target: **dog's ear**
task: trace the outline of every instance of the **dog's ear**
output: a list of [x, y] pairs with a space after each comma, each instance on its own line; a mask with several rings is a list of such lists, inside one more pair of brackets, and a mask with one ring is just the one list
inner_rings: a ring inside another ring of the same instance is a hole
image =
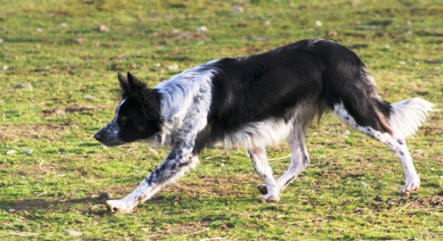
[[118, 79], [122, 90], [124, 94], [130, 92], [130, 88], [128, 80], [119, 72], [118, 73]]
[[147, 87], [146, 84], [139, 80], [133, 75], [129, 72], [128, 71], [127, 76], [128, 82], [131, 89], [135, 91], [140, 90], [142, 90], [146, 88]]
[[127, 78], [125, 78], [119, 71], [118, 76], [118, 77], [122, 91], [124, 96], [126, 95], [130, 95], [137, 96], [144, 92], [143, 91], [147, 89], [147, 88], [146, 84], [139, 80], [129, 72], [128, 71]]

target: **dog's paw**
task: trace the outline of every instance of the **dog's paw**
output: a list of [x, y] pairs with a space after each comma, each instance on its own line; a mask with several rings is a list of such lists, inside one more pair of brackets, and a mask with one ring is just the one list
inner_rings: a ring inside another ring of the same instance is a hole
[[106, 204], [108, 211], [112, 212], [127, 213], [131, 212], [133, 208], [131, 207], [125, 202], [121, 200], [109, 200], [105, 202], [107, 203]]
[[272, 202], [278, 202], [280, 200], [280, 196], [275, 194], [271, 195], [267, 194], [265, 195], [263, 195], [259, 198], [259, 202], [263, 203]]
[[413, 178], [407, 179], [405, 184], [401, 189], [401, 193], [407, 195], [411, 193], [416, 193], [418, 190], [420, 185], [420, 181], [419, 177], [417, 177]]
[[265, 184], [259, 184], [255, 187], [257, 187], [260, 193], [264, 195], [267, 194], [268, 190], [267, 192], [267, 188]]

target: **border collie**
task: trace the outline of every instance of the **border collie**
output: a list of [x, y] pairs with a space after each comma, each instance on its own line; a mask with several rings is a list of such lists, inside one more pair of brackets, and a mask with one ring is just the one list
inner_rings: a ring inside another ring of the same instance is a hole
[[[133, 192], [121, 199], [106, 201], [108, 209], [114, 212], [130, 212], [137, 205], [149, 199], [166, 185], [173, 182], [198, 163], [198, 154], [205, 148], [220, 143], [228, 147], [245, 147], [249, 153], [254, 167], [264, 183], [257, 186], [262, 195], [259, 200], [263, 202], [274, 202], [280, 200], [280, 192], [294, 180], [310, 163], [305, 143], [305, 130], [316, 115], [320, 118], [324, 112], [332, 111], [344, 122], [359, 131], [387, 145], [400, 159], [405, 177], [405, 184], [400, 191], [404, 193], [415, 191], [421, 183], [405, 142], [406, 137], [414, 133], [424, 121], [433, 104], [419, 98], [414, 98], [392, 103], [383, 100], [378, 96], [373, 78], [357, 55], [347, 48], [329, 40], [314, 39], [301, 41], [260, 54], [245, 57], [217, 59], [191, 68], [152, 88], [148, 86], [129, 73], [126, 78], [119, 73], [118, 77], [122, 91], [122, 99], [116, 109], [114, 119], [95, 134], [95, 138], [108, 147], [145, 139], [172, 146], [171, 150], [162, 163], [138, 185]], [[291, 149], [290, 166], [283, 175], [275, 180], [266, 155], [266, 146], [286, 139]]]

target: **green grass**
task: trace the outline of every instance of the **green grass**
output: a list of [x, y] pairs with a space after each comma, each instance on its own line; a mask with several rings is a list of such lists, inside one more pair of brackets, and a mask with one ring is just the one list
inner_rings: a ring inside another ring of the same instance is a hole
[[[402, 197], [399, 193], [403, 180], [400, 162], [386, 147], [348, 128], [331, 115], [327, 115], [320, 124], [314, 124], [307, 136], [312, 165], [283, 193], [280, 203], [262, 204], [257, 202], [258, 192], [254, 185], [260, 182], [243, 150], [209, 149], [200, 155], [201, 165], [178, 182], [168, 187], [130, 214], [109, 214], [98, 195], [107, 192], [118, 198], [123, 196], [160, 163], [167, 152], [166, 148], [151, 150], [142, 142], [114, 148], [104, 148], [91, 137], [95, 132], [112, 118], [119, 96], [116, 71], [130, 71], [152, 86], [184, 69], [215, 58], [245, 55], [260, 52], [305, 38], [331, 38], [354, 50], [361, 57], [377, 80], [381, 96], [390, 102], [419, 96], [437, 104], [437, 110], [443, 105], [442, 72], [443, 11], [442, 2], [425, 0], [381, 1], [352, 0], [324, 1], [272, 1], [258, 0], [229, 2], [225, 1], [122, 1], [88, 0], [46, 1], [3, 0], [0, 5], [0, 98], [0, 240], [61, 240], [65, 239], [106, 240], [195, 240], [218, 237], [228, 240], [393, 240], [438, 240], [442, 238], [443, 177], [442, 146], [443, 124], [441, 111], [433, 112], [428, 121], [415, 136], [409, 139], [409, 147], [422, 180], [420, 193]], [[288, 147], [283, 145], [268, 148], [270, 159], [288, 155]], [[281, 174], [289, 164], [287, 159], [272, 160], [276, 174]], [[82, 233], [81, 237], [65, 236], [66, 230], [76, 230]], [[73, 106], [87, 107], [91, 110], [70, 111]], [[245, 12], [235, 14], [233, 6], [241, 6]], [[195, 32], [198, 26], [207, 26], [208, 32]], [[110, 28], [109, 32], [97, 31], [102, 24]], [[178, 64], [178, 70], [167, 69], [172, 64]], [[320, 27], [314, 26], [317, 19], [324, 24]], [[6, 154], [15, 149], [15, 154]]]

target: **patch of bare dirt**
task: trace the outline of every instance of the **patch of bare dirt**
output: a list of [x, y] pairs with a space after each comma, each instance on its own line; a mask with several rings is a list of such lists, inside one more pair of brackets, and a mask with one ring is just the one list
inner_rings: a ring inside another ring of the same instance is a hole
[[169, 40], [202, 40], [209, 39], [209, 36], [201, 32], [183, 32], [177, 29], [174, 29], [173, 31], [166, 33], [161, 33], [157, 32], [152, 34], [152, 36], [157, 37], [157, 36], [160, 37], [166, 41]]
[[215, 195], [218, 197], [245, 197], [247, 191], [243, 188], [239, 188], [238, 185], [242, 186], [249, 185], [253, 185], [259, 183], [256, 178], [251, 178], [251, 176], [246, 174], [237, 174], [231, 178], [221, 177], [210, 177], [204, 176], [200, 179], [196, 181], [179, 181], [176, 183], [165, 188], [163, 192], [168, 192], [183, 193], [184, 196], [193, 198], [197, 198], [203, 195]]
[[51, 109], [47, 109], [42, 111], [42, 113], [46, 115], [57, 114], [57, 115], [62, 114], [78, 112], [86, 112], [101, 109], [103, 109], [103, 107], [99, 106], [89, 107], [91, 106], [70, 106], [66, 107]]
[[[366, 173], [370, 173], [375, 171], [376, 167], [377, 166], [373, 164], [368, 161], [364, 161], [366, 162], [361, 163], [361, 165], [356, 165], [348, 167], [344, 167], [340, 174], [341, 175], [345, 178], [346, 177], [354, 178], [364, 176]], [[358, 163], [362, 162], [362, 159], [358, 158], [354, 161]]]
[[[170, 234], [179, 234], [183, 236], [184, 237], [189, 237], [186, 239], [192, 240], [194, 235], [205, 232], [209, 230], [209, 228], [204, 226], [201, 222], [197, 222], [193, 223], [184, 223], [174, 227], [168, 223], [161, 233], [158, 233], [150, 234], [147, 236], [149, 240], [158, 240], [162, 239], [165, 235]], [[148, 228], [142, 228], [141, 231], [148, 233], [152, 233], [154, 231], [155, 233], [155, 230]]]
[[200, 228], [201, 230], [202, 224], [198, 222], [199, 223], [190, 223], [182, 224], [178, 226], [169, 228], [166, 231], [166, 232], [176, 234], [180, 234], [189, 235], [193, 233], [198, 232]]
[[378, 210], [385, 209], [390, 209], [395, 208], [398, 212], [407, 209], [412, 209], [435, 208], [439, 208], [443, 207], [443, 197], [439, 195], [435, 195], [437, 196], [432, 196], [424, 198], [420, 198], [414, 197], [394, 199], [392, 198], [385, 199], [384, 197], [380, 196], [376, 196], [372, 201], [369, 206], [370, 209]]
[[443, 208], [443, 197], [441, 196], [432, 196], [428, 198], [422, 198], [412, 201], [410, 205], [411, 208], [415, 208], [432, 207], [438, 207]]
[[[197, 180], [180, 180], [173, 184], [169, 185], [160, 191], [160, 193], [153, 197], [152, 200], [166, 200], [170, 199], [171, 202], [176, 202], [184, 198], [186, 199], [191, 198], [197, 198], [208, 195], [214, 195], [218, 197], [230, 197], [234, 198], [239, 197], [247, 197], [247, 189], [238, 187], [241, 186], [253, 185], [261, 183], [258, 178], [245, 174], [238, 174], [232, 178], [220, 177], [211, 177], [203, 176]], [[133, 185], [121, 186], [115, 186], [106, 190], [114, 196], [119, 196], [126, 195], [135, 189], [138, 183], [134, 183]], [[177, 193], [176, 197], [170, 198], [161, 195], [164, 193]]]
[[46, 124], [35, 124], [33, 125], [9, 125], [0, 127], [0, 140], [6, 141], [7, 140], [22, 139], [26, 138], [33, 139], [37, 139], [41, 137], [54, 139], [54, 137], [58, 136], [65, 127], [60, 125]]
[[8, 141], [13, 140], [15, 136], [11, 134], [5, 133], [4, 130], [1, 130], [0, 135], [0, 141]]

